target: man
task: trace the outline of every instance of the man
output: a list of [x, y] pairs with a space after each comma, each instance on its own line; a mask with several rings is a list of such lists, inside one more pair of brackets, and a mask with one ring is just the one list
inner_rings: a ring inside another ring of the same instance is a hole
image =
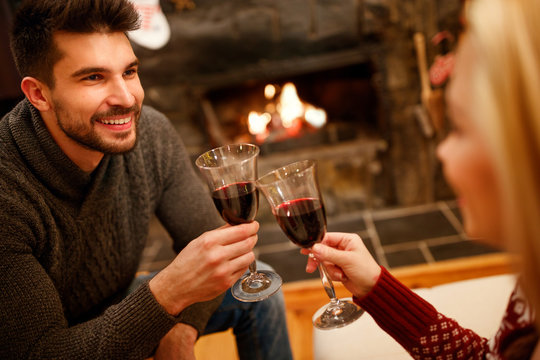
[[[207, 193], [199, 182], [183, 146], [170, 123], [161, 113], [142, 105], [144, 95], [138, 76], [138, 61], [125, 34], [138, 26], [138, 15], [128, 0], [33, 0], [23, 2], [14, 20], [11, 44], [14, 57], [22, 79], [21, 86], [26, 98], [0, 121], [0, 359], [42, 358], [67, 359], [141, 359], [154, 355], [156, 359], [194, 359], [193, 347], [198, 335], [234, 327], [240, 355], [244, 359], [287, 359], [291, 357], [284, 316], [282, 294], [258, 303], [240, 303], [224, 292], [245, 272], [254, 257], [252, 249], [256, 242], [257, 223], [224, 227]], [[128, 291], [137, 270], [153, 213], [158, 217], [173, 239], [178, 256], [158, 274], [133, 290]]]

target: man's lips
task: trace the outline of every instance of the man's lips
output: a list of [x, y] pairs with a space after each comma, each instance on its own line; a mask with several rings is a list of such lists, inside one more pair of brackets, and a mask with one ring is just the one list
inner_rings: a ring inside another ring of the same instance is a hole
[[128, 117], [124, 117], [112, 119], [98, 119], [98, 121], [106, 125], [122, 125], [130, 122], [131, 120], [131, 116], [126, 116]]
[[112, 130], [119, 131], [129, 130], [132, 125], [132, 114], [128, 115], [124, 115], [112, 117], [102, 118], [98, 118], [96, 121], [101, 124]]

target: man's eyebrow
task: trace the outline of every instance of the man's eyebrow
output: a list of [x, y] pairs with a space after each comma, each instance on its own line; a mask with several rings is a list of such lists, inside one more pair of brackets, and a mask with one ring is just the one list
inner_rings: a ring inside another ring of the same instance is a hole
[[[78, 70], [71, 75], [71, 77], [76, 78], [81, 76], [88, 75], [94, 73], [107, 72], [111, 72], [108, 69], [100, 67], [86, 67], [88, 68], [83, 68]], [[126, 69], [139, 65], [139, 60], [137, 59], [127, 65]]]
[[129, 64], [126, 68], [130, 68], [135, 66], [139, 66], [140, 63], [138, 59], [135, 60]]
[[84, 75], [88, 75], [93, 73], [106, 72], [110, 72], [107, 69], [99, 67], [86, 67], [88, 68], [83, 68], [78, 70], [71, 75], [71, 77], [76, 78]]

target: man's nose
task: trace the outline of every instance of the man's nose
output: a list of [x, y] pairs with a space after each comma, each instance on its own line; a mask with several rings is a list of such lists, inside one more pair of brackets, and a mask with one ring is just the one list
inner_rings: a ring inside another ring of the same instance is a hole
[[110, 90], [110, 94], [108, 99], [109, 105], [127, 107], [133, 106], [136, 101], [135, 97], [131, 90], [124, 78], [120, 79], [117, 79], [112, 82]]

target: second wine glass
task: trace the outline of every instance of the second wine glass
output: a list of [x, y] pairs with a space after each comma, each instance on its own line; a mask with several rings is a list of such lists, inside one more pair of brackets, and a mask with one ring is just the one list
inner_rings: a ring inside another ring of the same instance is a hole
[[[255, 182], [257, 178], [257, 159], [260, 149], [254, 144], [234, 144], [220, 147], [210, 150], [200, 155], [195, 162], [197, 166], [205, 178], [212, 193], [212, 198], [217, 209], [224, 220], [231, 225], [236, 225], [253, 221], [257, 213], [259, 197]], [[236, 282], [231, 289], [232, 295], [240, 301], [251, 302], [263, 300], [275, 293], [281, 287], [282, 281], [281, 277], [273, 271], [263, 270], [257, 270], [255, 261], [249, 267], [249, 273]]]
[[[316, 162], [309, 160], [302, 160], [272, 171], [257, 180], [257, 186], [263, 193], [270, 204], [274, 215], [283, 231], [292, 242], [303, 248], [310, 248], [316, 243], [322, 241], [326, 231], [326, 215], [316, 176]], [[337, 299], [332, 282], [323, 264], [318, 261], [318, 268], [324, 288], [331, 302], [326, 306], [322, 314], [314, 319], [313, 325], [321, 329], [331, 329], [341, 327], [349, 324], [357, 319], [363, 314], [363, 310], [353, 302]]]

